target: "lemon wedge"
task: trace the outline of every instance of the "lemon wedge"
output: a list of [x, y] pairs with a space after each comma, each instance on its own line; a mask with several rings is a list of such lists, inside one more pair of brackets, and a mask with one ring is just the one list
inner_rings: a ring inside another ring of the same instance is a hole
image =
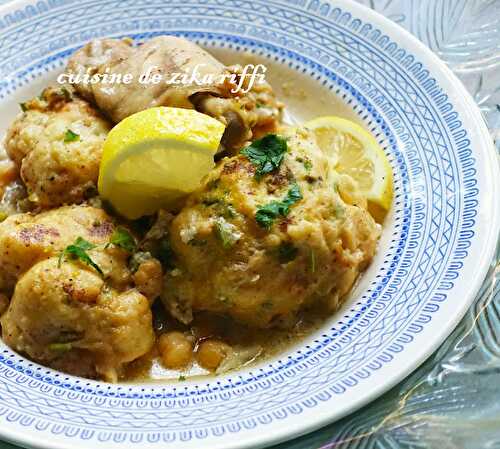
[[109, 201], [117, 212], [130, 219], [135, 219], [153, 213], [163, 207], [174, 207], [180, 200], [199, 186], [201, 180], [214, 166], [214, 157], [225, 129], [224, 125], [211, 117], [193, 110], [167, 107], [155, 107], [129, 116], [114, 127], [110, 132], [104, 144], [98, 184], [99, 192], [102, 198]]
[[359, 125], [349, 120], [334, 116], [324, 116], [312, 120], [306, 123], [305, 127], [313, 131], [319, 146], [330, 157], [336, 172], [349, 175], [356, 183], [361, 192], [367, 199], [369, 211], [377, 221], [382, 221], [392, 203], [393, 191], [393, 183], [392, 170], [385, 154], [373, 136]]

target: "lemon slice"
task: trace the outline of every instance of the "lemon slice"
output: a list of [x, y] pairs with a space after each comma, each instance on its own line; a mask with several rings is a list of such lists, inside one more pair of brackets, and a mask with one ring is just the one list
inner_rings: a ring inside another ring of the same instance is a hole
[[326, 116], [314, 119], [306, 123], [306, 127], [314, 132], [319, 146], [329, 157], [333, 162], [335, 170], [339, 173], [347, 174], [356, 181], [358, 187], [367, 200], [369, 210], [377, 221], [381, 221], [391, 206], [393, 191], [393, 180], [391, 167], [384, 153], [373, 136], [357, 124], [349, 120], [334, 116]]
[[194, 110], [165, 107], [155, 107], [132, 115], [123, 120], [111, 130], [104, 144], [98, 184], [99, 192], [102, 198], [109, 201], [118, 212], [127, 218], [134, 219], [153, 213], [160, 208], [175, 206], [180, 200], [199, 186], [201, 180], [214, 166], [214, 155], [217, 150], [225, 128], [221, 122]]

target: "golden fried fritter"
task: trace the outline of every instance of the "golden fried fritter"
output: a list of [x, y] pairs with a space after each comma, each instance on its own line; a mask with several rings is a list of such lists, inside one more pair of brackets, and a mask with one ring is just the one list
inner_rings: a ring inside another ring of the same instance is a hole
[[151, 312], [147, 298], [134, 289], [121, 292], [109, 287], [103, 278], [91, 267], [71, 262], [60, 263], [56, 256], [36, 264], [22, 276], [17, 284], [9, 308], [1, 319], [3, 339], [9, 346], [36, 361], [72, 374], [88, 377], [101, 377], [109, 381], [115, 381], [119, 378], [123, 365], [147, 353], [154, 345], [154, 336]]
[[8, 155], [19, 167], [21, 177], [27, 187], [30, 199], [37, 207], [48, 208], [83, 202], [87, 195], [97, 192], [96, 188], [103, 144], [111, 125], [87, 102], [73, 95], [65, 88], [47, 88], [40, 97], [24, 104], [25, 111], [13, 122], [6, 135], [5, 145]]
[[202, 187], [189, 198], [186, 206], [172, 222], [169, 229], [175, 267], [167, 273], [162, 299], [169, 311], [181, 321], [189, 322], [193, 311], [207, 311], [225, 314], [244, 322], [261, 328], [291, 322], [299, 310], [311, 304], [326, 304], [325, 309], [334, 309], [352, 286], [359, 273], [373, 257], [381, 229], [366, 210], [364, 200], [353, 195], [345, 178], [332, 171], [328, 159], [317, 146], [313, 136], [301, 129], [285, 131], [288, 149], [278, 170], [256, 178], [256, 166], [244, 155], [223, 159], [205, 181]]
[[[85, 206], [67, 206], [35, 215], [30, 213], [12, 215], [0, 223], [0, 290], [8, 293], [12, 291], [19, 276], [32, 267], [35, 263], [59, 254], [64, 248], [74, 243], [77, 238], [81, 237], [93, 244], [98, 245], [107, 244], [115, 228], [113, 221], [102, 209]], [[125, 266], [127, 254], [122, 251], [112, 255], [121, 259], [123, 263], [114, 263], [103, 256], [102, 262], [104, 269], [110, 269], [108, 274], [117, 284], [124, 283], [129, 274]], [[105, 254], [113, 254], [109, 251]]]

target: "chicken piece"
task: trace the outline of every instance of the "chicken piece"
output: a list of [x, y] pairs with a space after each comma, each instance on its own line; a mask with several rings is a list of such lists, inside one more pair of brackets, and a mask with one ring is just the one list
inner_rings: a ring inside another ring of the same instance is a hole
[[[117, 65], [131, 57], [134, 51], [131, 39], [125, 39], [119, 40], [115, 39], [97, 39], [90, 42], [72, 56], [68, 63], [67, 70], [67, 74], [82, 75], [87, 74], [91, 76], [99, 73], [99, 68], [113, 67]], [[101, 92], [100, 88], [94, 89], [94, 84], [81, 82], [74, 85], [77, 89], [79, 94], [92, 103], [96, 103], [96, 99], [94, 95], [94, 90]]]
[[152, 315], [147, 298], [134, 289], [121, 292], [110, 287], [97, 272], [90, 267], [72, 262], [60, 262], [56, 256], [36, 264], [24, 274], [18, 282], [8, 310], [1, 318], [2, 334], [4, 342], [17, 351], [25, 354], [33, 360], [74, 375], [93, 378], [98, 377], [108, 381], [115, 381], [120, 377], [124, 365], [147, 353], [152, 349], [155, 339], [152, 323]]
[[[25, 272], [37, 262], [59, 254], [63, 249], [72, 244], [80, 237], [95, 245], [107, 244], [115, 228], [113, 221], [103, 210], [85, 206], [67, 206], [35, 215], [30, 213], [12, 215], [0, 223], [0, 291], [11, 293], [19, 276]], [[116, 287], [129, 283], [131, 275], [125, 264], [128, 255], [125, 251], [111, 247], [104, 253], [99, 253], [97, 262]]]
[[[228, 126], [222, 140], [223, 146], [230, 150], [238, 149], [248, 140], [263, 130], [272, 131], [280, 122], [283, 105], [276, 100], [270, 86], [266, 82], [254, 84], [254, 88], [247, 93], [232, 92], [242, 75], [242, 70], [240, 66], [225, 67], [207, 52], [188, 40], [171, 36], [159, 36], [137, 47], [131, 47], [131, 40], [121, 41], [108, 39], [92, 41], [74, 54], [68, 63], [67, 74], [77, 76], [79, 80], [75, 85], [77, 91], [98, 106], [113, 122], [117, 123], [132, 114], [151, 107], [162, 106], [193, 108], [212, 116]], [[133, 75], [130, 83], [107, 83], [102, 77], [101, 82], [93, 84], [83, 82], [85, 75], [100, 75], [109, 74], [123, 79], [128, 74]], [[151, 81], [155, 75], [161, 80], [156, 83], [152, 82], [144, 83], [144, 75]], [[172, 78], [173, 74], [179, 74], [175, 82]], [[244, 87], [248, 87], [248, 81], [245, 77]], [[188, 79], [182, 80], [183, 74]]]
[[49, 208], [67, 204], [79, 203], [97, 191], [97, 182], [103, 144], [110, 127], [109, 123], [87, 102], [73, 95], [65, 88], [46, 88], [40, 97], [24, 104], [25, 111], [15, 120], [7, 132], [5, 144], [8, 155], [18, 166], [22, 179], [27, 187], [30, 199], [37, 207]]
[[141, 75], [152, 77], [156, 74], [166, 76], [171, 73], [190, 73], [198, 64], [201, 76], [208, 74], [221, 75], [225, 67], [196, 45], [184, 39], [162, 36], [153, 39], [138, 47], [131, 47], [131, 41], [116, 41], [109, 39], [92, 41], [74, 54], [68, 62], [67, 73], [82, 77], [86, 73], [94, 75], [107, 73], [116, 75], [132, 74], [131, 84], [102, 82], [93, 84], [81, 82], [75, 85], [76, 89], [88, 99], [93, 102], [116, 123], [136, 112], [155, 106], [192, 107], [187, 97], [199, 90], [199, 86], [178, 84], [169, 86], [164, 78], [158, 83], [141, 83]]
[[[204, 182], [201, 188], [190, 196], [185, 207], [169, 226], [170, 242], [174, 255], [175, 268], [168, 270], [161, 299], [170, 313], [186, 324], [191, 320], [193, 311], [206, 311], [228, 315], [237, 320], [260, 328], [291, 325], [302, 308], [314, 305], [328, 309], [335, 309], [351, 288], [359, 273], [372, 260], [380, 233], [380, 228], [367, 211], [365, 201], [352, 193], [346, 195], [346, 179], [332, 170], [328, 159], [318, 147], [314, 138], [307, 130], [285, 130], [288, 149], [279, 168], [261, 177], [256, 177], [256, 166], [243, 154], [222, 160]], [[275, 211], [274, 218], [261, 208], [266, 205]], [[289, 213], [283, 212], [283, 201], [292, 198], [288, 203]]]

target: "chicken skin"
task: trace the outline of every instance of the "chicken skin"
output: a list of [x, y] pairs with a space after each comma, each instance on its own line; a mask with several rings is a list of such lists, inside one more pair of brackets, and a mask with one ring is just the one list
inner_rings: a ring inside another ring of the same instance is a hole
[[73, 95], [65, 88], [46, 88], [40, 97], [23, 104], [24, 111], [12, 124], [6, 135], [5, 147], [9, 156], [19, 168], [21, 177], [27, 188], [30, 201], [40, 208], [49, 208], [67, 204], [81, 203], [88, 195], [95, 195], [103, 144], [110, 127], [109, 123], [87, 102]]
[[[113, 121], [117, 123], [132, 114], [156, 106], [167, 106], [194, 109], [218, 119], [227, 126], [222, 140], [223, 149], [234, 151], [242, 146], [244, 142], [275, 129], [280, 122], [283, 105], [277, 101], [271, 87], [267, 82], [257, 83], [247, 92], [232, 92], [242, 76], [242, 68], [238, 66], [226, 67], [205, 51], [190, 41], [172, 36], [158, 36], [137, 47], [133, 47], [130, 40], [118, 40], [108, 39], [92, 41], [74, 54], [68, 62], [67, 75], [79, 76], [75, 88], [82, 96], [93, 103]], [[103, 75], [108, 74], [118, 77], [132, 76], [130, 82], [106, 83], [102, 77], [101, 82], [91, 84], [83, 81], [85, 75]], [[174, 74], [187, 75], [187, 82], [181, 82], [181, 77], [175, 81], [171, 78]], [[143, 82], [147, 78], [151, 81], [155, 75], [159, 77], [159, 82]], [[248, 81], [245, 77], [242, 88], [249, 88]], [[198, 79], [190, 79], [195, 72]]]
[[259, 176], [253, 163], [245, 154], [223, 159], [197, 192], [192, 194], [183, 210], [171, 222], [169, 229], [175, 267], [167, 272], [162, 299], [168, 310], [180, 320], [188, 324], [194, 311], [208, 311], [226, 315], [250, 325], [262, 328], [292, 324], [299, 310], [316, 303], [328, 310], [335, 309], [344, 295], [349, 291], [360, 272], [373, 257], [381, 230], [367, 211], [365, 201], [352, 193], [352, 182], [332, 170], [328, 159], [319, 149], [313, 136], [305, 129], [291, 129], [282, 133], [288, 148], [278, 169]]

